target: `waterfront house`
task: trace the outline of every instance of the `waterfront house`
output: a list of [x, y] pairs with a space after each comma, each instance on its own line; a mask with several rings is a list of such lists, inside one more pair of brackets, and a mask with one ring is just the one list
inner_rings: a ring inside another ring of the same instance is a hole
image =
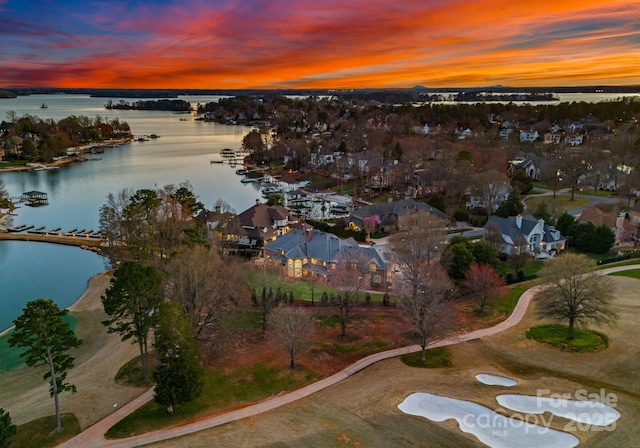
[[311, 276], [329, 277], [332, 271], [339, 267], [343, 263], [349, 263], [355, 260], [362, 262], [366, 268], [364, 282], [372, 287], [381, 287], [386, 285], [389, 262], [383, 252], [373, 247], [367, 246], [359, 246], [353, 238], [341, 239], [334, 235], [306, 227], [302, 229], [294, 229], [263, 246], [264, 256], [273, 262], [281, 265], [286, 276], [293, 278], [299, 278]]
[[277, 237], [288, 232], [290, 223], [289, 212], [284, 206], [269, 206], [256, 201], [256, 204], [238, 215], [238, 219], [240, 227], [238, 238], [238, 244], [254, 247], [273, 240]]

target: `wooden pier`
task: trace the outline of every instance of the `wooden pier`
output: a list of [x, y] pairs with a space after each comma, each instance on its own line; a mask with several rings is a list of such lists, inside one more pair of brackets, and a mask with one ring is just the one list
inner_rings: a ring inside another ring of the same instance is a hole
[[11, 233], [12, 235], [27, 234], [51, 237], [57, 237], [64, 238], [68, 237], [73, 238], [79, 238], [95, 240], [102, 240], [103, 236], [99, 230], [95, 231], [91, 229], [80, 229], [74, 228], [67, 231], [62, 231], [60, 227], [58, 227], [47, 230], [45, 226], [36, 227], [33, 225], [21, 225], [19, 226], [7, 228], [7, 233]]

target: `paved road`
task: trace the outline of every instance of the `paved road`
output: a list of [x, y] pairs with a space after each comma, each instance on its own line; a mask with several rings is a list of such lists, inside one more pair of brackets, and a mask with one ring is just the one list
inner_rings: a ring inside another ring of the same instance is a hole
[[[60, 446], [64, 448], [108, 447], [126, 448], [141, 446], [178, 437], [238, 420], [265, 412], [298, 400], [335, 384], [379, 361], [409, 353], [420, 351], [420, 346], [414, 345], [371, 355], [354, 363], [338, 373], [298, 390], [277, 396], [247, 407], [208, 418], [182, 426], [160, 430], [124, 439], [106, 440], [103, 434], [114, 424], [153, 398], [153, 390], [148, 391], [117, 411]], [[544, 286], [535, 286], [526, 291], [521, 297], [509, 318], [495, 326], [445, 338], [430, 345], [430, 348], [452, 345], [496, 334], [512, 327], [522, 320], [533, 297]], [[596, 272], [602, 275], [625, 270], [640, 268], [640, 264], [604, 269]]]

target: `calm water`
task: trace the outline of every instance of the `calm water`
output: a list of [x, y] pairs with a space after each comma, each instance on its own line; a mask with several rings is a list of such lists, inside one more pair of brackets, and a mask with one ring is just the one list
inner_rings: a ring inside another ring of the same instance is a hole
[[13, 319], [20, 315], [22, 310], [28, 301], [37, 298], [51, 298], [62, 308], [70, 306], [79, 298], [86, 288], [88, 279], [107, 268], [107, 260], [97, 254], [76, 247], [23, 241], [1, 241], [0, 249], [0, 332], [13, 325]]
[[[223, 198], [238, 212], [252, 206], [261, 195], [257, 185], [242, 184], [233, 167], [219, 164], [210, 164], [210, 160], [219, 158], [219, 150], [225, 148], [239, 149], [243, 137], [250, 129], [246, 127], [224, 125], [194, 121], [192, 116], [167, 112], [119, 111], [107, 111], [103, 106], [109, 98], [94, 98], [78, 95], [35, 95], [14, 99], [0, 100], [0, 120], [6, 118], [7, 111], [15, 111], [19, 117], [27, 113], [42, 118], [59, 120], [70, 115], [100, 116], [109, 119], [117, 117], [129, 123], [134, 135], [157, 134], [161, 138], [143, 142], [135, 142], [91, 156], [100, 160], [65, 165], [56, 170], [0, 173], [10, 195], [15, 196], [30, 190], [39, 190], [48, 193], [49, 205], [37, 208], [21, 207], [16, 210], [18, 216], [13, 218], [13, 225], [23, 224], [68, 230], [75, 228], [98, 229], [98, 208], [104, 204], [108, 193], [115, 193], [123, 188], [152, 188], [189, 181], [193, 186], [194, 191], [207, 208], [212, 208], [216, 199]], [[12, 320], [17, 317], [27, 301], [39, 297], [52, 297], [62, 306], [68, 306], [80, 296], [89, 278], [104, 269], [104, 261], [93, 253], [74, 248], [40, 243], [0, 242], [0, 331], [11, 325]], [[182, 97], [193, 105], [214, 100], [218, 97]], [[48, 109], [39, 109], [42, 102], [48, 105]]]

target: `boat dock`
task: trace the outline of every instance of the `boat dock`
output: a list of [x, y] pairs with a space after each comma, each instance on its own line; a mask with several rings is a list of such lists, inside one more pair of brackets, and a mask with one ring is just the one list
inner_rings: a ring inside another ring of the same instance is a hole
[[89, 229], [80, 229], [74, 228], [63, 232], [60, 227], [54, 228], [47, 230], [45, 226], [36, 227], [33, 225], [21, 225], [19, 226], [7, 228], [7, 232], [15, 234], [26, 233], [34, 235], [48, 236], [63, 237], [84, 238], [98, 240], [102, 240], [103, 237], [100, 231], [96, 231]]

